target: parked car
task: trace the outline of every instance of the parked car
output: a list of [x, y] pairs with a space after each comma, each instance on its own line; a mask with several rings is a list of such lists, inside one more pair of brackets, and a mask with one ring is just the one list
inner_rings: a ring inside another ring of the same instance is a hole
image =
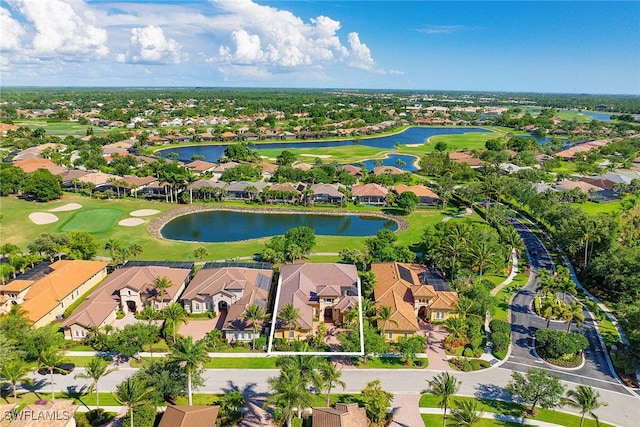
[[[64, 363], [55, 368], [53, 372], [55, 374], [67, 375], [72, 372], [75, 368], [75, 364], [73, 363]], [[49, 370], [45, 368], [40, 368], [37, 372], [42, 375], [47, 375], [49, 374]]]

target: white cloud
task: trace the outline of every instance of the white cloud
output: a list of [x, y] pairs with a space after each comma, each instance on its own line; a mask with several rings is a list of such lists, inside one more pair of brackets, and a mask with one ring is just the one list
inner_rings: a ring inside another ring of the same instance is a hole
[[14, 19], [12, 17], [9, 11], [0, 7], [0, 51], [15, 51], [20, 50], [21, 44], [21, 39], [26, 33], [24, 29], [20, 23]]
[[39, 57], [55, 57], [59, 59], [75, 61], [91, 60], [107, 55], [108, 51], [106, 30], [95, 25], [95, 17], [92, 12], [88, 10], [83, 0], [9, 0], [10, 4], [33, 26], [35, 33], [32, 42], [32, 54]]
[[176, 64], [181, 62], [186, 59], [186, 55], [182, 53], [182, 45], [177, 42], [173, 39], [165, 37], [163, 29], [154, 25], [150, 25], [142, 28], [135, 28], [131, 29], [131, 36], [128, 51], [124, 54], [117, 54], [115, 57], [118, 62], [160, 64]]
[[466, 27], [463, 25], [430, 25], [424, 28], [416, 30], [416, 31], [427, 34], [448, 34], [459, 31], [464, 30]]
[[353, 32], [348, 34], [348, 42], [351, 49], [351, 54], [350, 65], [354, 67], [366, 70], [371, 70], [374, 65], [374, 61], [371, 55], [370, 50], [365, 44], [361, 42], [357, 33]]
[[[288, 11], [257, 4], [250, 0], [211, 0], [222, 13], [210, 20], [211, 30], [224, 36], [226, 30], [229, 41], [220, 45], [218, 49], [218, 57], [208, 58], [208, 62], [218, 63], [222, 67], [233, 65], [261, 67], [270, 72], [290, 72], [325, 64], [344, 63], [349, 66], [371, 71], [375, 64], [367, 46], [360, 42], [357, 32], [348, 35], [349, 48], [342, 44], [338, 35], [342, 23], [326, 16], [319, 16], [306, 23], [300, 18]], [[255, 76], [256, 69], [246, 70]], [[228, 34], [229, 28], [234, 28], [232, 32]]]

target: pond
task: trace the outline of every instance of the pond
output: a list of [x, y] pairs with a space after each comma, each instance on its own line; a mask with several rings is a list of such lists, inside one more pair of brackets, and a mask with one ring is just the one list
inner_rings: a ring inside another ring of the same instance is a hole
[[[415, 156], [409, 155], [392, 154], [388, 154], [384, 159], [378, 160], [381, 161], [381, 166], [394, 166], [399, 168], [405, 171], [415, 171], [419, 168], [414, 163], [419, 159]], [[376, 165], [377, 160], [364, 160], [358, 163], [353, 164], [357, 166], [362, 167], [367, 170], [372, 170]]]
[[232, 242], [281, 235], [291, 228], [302, 226], [312, 227], [317, 235], [352, 236], [373, 236], [381, 229], [385, 228], [395, 231], [399, 225], [394, 221], [374, 216], [358, 215], [330, 215], [298, 213], [274, 213], [252, 212], [218, 211], [203, 211], [189, 214], [175, 218], [167, 223], [160, 231], [162, 236], [168, 239], [186, 241], [213, 242]]
[[[255, 144], [251, 148], [256, 150], [265, 149], [279, 149], [322, 148], [353, 145], [360, 145], [388, 149], [394, 149], [397, 143], [403, 145], [410, 144], [424, 144], [428, 138], [438, 135], [456, 135], [473, 132], [483, 133], [492, 132], [486, 129], [474, 127], [437, 128], [417, 127], [411, 127], [400, 133], [383, 137], [343, 140], [272, 143], [263, 143]], [[177, 153], [180, 161], [189, 162], [193, 155], [202, 155], [206, 161], [217, 162], [223, 155], [227, 145], [194, 145], [161, 150], [157, 153], [164, 157], [171, 153]]]

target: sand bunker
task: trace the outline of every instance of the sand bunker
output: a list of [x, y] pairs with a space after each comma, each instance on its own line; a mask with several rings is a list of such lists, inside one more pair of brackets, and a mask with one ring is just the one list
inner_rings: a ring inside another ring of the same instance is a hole
[[160, 212], [160, 211], [152, 209], [140, 209], [142, 210], [137, 210], [130, 213], [130, 215], [136, 217], [140, 217], [154, 215]]
[[143, 219], [139, 218], [128, 218], [120, 221], [117, 223], [121, 226], [125, 226], [130, 227], [139, 225], [144, 223], [145, 222]]
[[36, 212], [29, 214], [29, 218], [34, 224], [41, 225], [53, 223], [58, 221], [60, 219], [55, 215], [50, 213], [40, 212]]
[[419, 147], [425, 145], [422, 143], [420, 144], [407, 144], [404, 146], [409, 147]]
[[329, 158], [332, 156], [330, 155], [325, 155], [307, 154], [300, 154], [300, 156], [306, 157]]
[[68, 203], [68, 204], [55, 208], [49, 210], [49, 212], [59, 212], [76, 210], [82, 208], [82, 205], [77, 203]]

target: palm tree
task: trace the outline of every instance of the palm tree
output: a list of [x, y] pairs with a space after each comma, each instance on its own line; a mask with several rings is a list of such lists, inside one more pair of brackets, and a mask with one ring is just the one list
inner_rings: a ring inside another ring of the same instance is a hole
[[154, 288], [159, 291], [160, 295], [160, 304], [159, 306], [161, 310], [165, 306], [164, 301], [164, 296], [167, 289], [174, 285], [172, 281], [166, 276], [154, 278], [153, 285]]
[[297, 321], [300, 317], [300, 310], [291, 303], [286, 303], [281, 309], [276, 319], [283, 321], [287, 324], [289, 329], [289, 333], [287, 337], [287, 341], [289, 341], [291, 334], [292, 330], [297, 329], [298, 326]]
[[456, 402], [457, 408], [452, 409], [452, 415], [456, 422], [456, 425], [462, 427], [472, 427], [478, 424], [483, 417], [483, 411], [478, 411], [478, 402], [475, 400], [468, 400]]
[[326, 392], [326, 406], [329, 407], [330, 405], [330, 396], [332, 388], [336, 385], [342, 386], [343, 390], [346, 388], [346, 383], [341, 380], [342, 370], [338, 368], [336, 364], [329, 361], [330, 360], [325, 360], [322, 364], [319, 370], [321, 378], [325, 388]]
[[183, 307], [178, 303], [174, 303], [164, 308], [162, 312], [167, 320], [172, 320], [172, 338], [174, 345], [176, 342], [176, 337], [177, 325], [180, 323], [188, 324], [188, 320], [187, 315]]
[[115, 256], [115, 252], [122, 247], [121, 242], [116, 239], [109, 239], [105, 245], [105, 249], [110, 251], [111, 258], [113, 259]]
[[197, 180], [198, 182], [198, 178], [191, 170], [187, 170], [187, 172], [183, 175], [183, 179], [185, 184], [189, 189], [190, 200], [190, 204], [194, 203], [193, 202], [193, 190], [192, 186]]
[[432, 379], [428, 381], [429, 386], [425, 392], [433, 394], [440, 397], [439, 407], [443, 409], [443, 427], [445, 427], [446, 419], [446, 412], [452, 397], [457, 393], [461, 385], [457, 378], [447, 372], [442, 372]]
[[450, 333], [445, 339], [448, 343], [459, 339], [466, 341], [467, 337], [467, 325], [463, 318], [459, 317], [449, 317], [444, 321], [444, 326]]
[[134, 377], [129, 377], [117, 386], [117, 390], [112, 394], [119, 405], [127, 406], [129, 412], [130, 422], [130, 427], [134, 427], [133, 412], [134, 408], [151, 402], [151, 400], [146, 397], [154, 390], [154, 387], [150, 387], [144, 382]]
[[63, 363], [63, 357], [61, 351], [54, 347], [50, 347], [40, 353], [38, 361], [40, 368], [44, 369], [49, 371], [50, 377], [52, 400], [53, 402], [55, 400], [54, 377], [53, 378], [54, 371], [62, 372], [62, 369], [58, 367]]
[[563, 400], [564, 403], [575, 408], [579, 408], [582, 415], [580, 423], [580, 427], [583, 426], [585, 415], [588, 414], [595, 419], [597, 425], [599, 426], [599, 420], [594, 411], [601, 406], [607, 406], [607, 402], [599, 402], [600, 393], [592, 388], [592, 386], [578, 385], [575, 390], [569, 390], [567, 393], [568, 397]]
[[471, 299], [462, 295], [461, 295], [456, 303], [454, 313], [458, 314], [459, 318], [466, 319], [467, 315], [473, 306], [475, 302]]
[[536, 287], [536, 292], [539, 292], [543, 296], [547, 296], [552, 293], [555, 288], [553, 277], [551, 274], [550, 270], [543, 268], [538, 271], [536, 278], [538, 279], [538, 283]]
[[[322, 357], [300, 354], [293, 356], [280, 357], [276, 362], [276, 366], [280, 368], [284, 371], [294, 371], [300, 373], [305, 388], [312, 386], [316, 390], [321, 390], [323, 387], [323, 382], [321, 377], [319, 371], [325, 361]], [[308, 351], [308, 345], [305, 343], [301, 351], [302, 352]]]
[[86, 364], [86, 373], [80, 373], [75, 375], [74, 378], [83, 378], [92, 380], [91, 389], [95, 390], [96, 398], [96, 410], [99, 411], [99, 400], [98, 381], [103, 377], [118, 369], [114, 367], [110, 368], [108, 360], [98, 357], [94, 357]]
[[268, 379], [268, 383], [272, 392], [266, 400], [266, 405], [272, 405], [284, 411], [287, 427], [292, 427], [292, 420], [295, 408], [300, 407], [308, 407], [312, 405], [312, 395], [304, 385], [305, 383], [301, 376], [300, 372], [286, 370], [282, 370], [279, 377], [273, 377]]
[[136, 257], [143, 252], [143, 248], [138, 244], [134, 243], [135, 244], [130, 245], [128, 249], [128, 251], [134, 259], [138, 258]]
[[[138, 318], [149, 321], [147, 322], [150, 327], [155, 320], [161, 319], [162, 313], [154, 308], [152, 305], [147, 305], [143, 310], [138, 313]], [[151, 357], [153, 357], [153, 342], [149, 344], [149, 350], [151, 354]]]
[[17, 383], [28, 384], [32, 383], [32, 379], [27, 376], [31, 369], [24, 361], [18, 359], [10, 361], [0, 368], [0, 377], [10, 384], [12, 388], [14, 399], [14, 405], [17, 405]]
[[376, 316], [376, 320], [380, 322], [380, 333], [382, 337], [386, 329], [387, 323], [390, 322], [396, 325], [399, 325], [395, 319], [392, 319], [393, 314], [394, 314], [391, 308], [383, 305], [378, 308], [378, 311]]
[[583, 313], [583, 306], [575, 301], [573, 301], [568, 305], [564, 305], [561, 315], [562, 319], [566, 321], [568, 326], [566, 331], [569, 332], [571, 327], [571, 322], [575, 321], [577, 327], [579, 327], [583, 324], [585, 319]]
[[475, 262], [478, 268], [479, 272], [479, 277], [481, 278], [484, 272], [484, 268], [488, 266], [493, 264], [494, 258], [496, 254], [493, 249], [486, 241], [483, 240], [478, 242], [471, 247], [470, 254], [472, 258]]
[[252, 344], [252, 349], [255, 350], [255, 339], [262, 324], [266, 316], [266, 312], [264, 308], [255, 304], [251, 304], [245, 308], [245, 312], [241, 315], [244, 319], [251, 322], [253, 327]]
[[467, 244], [465, 240], [460, 239], [453, 236], [447, 236], [443, 241], [440, 246], [440, 250], [444, 252], [447, 256], [451, 258], [451, 268], [450, 279], [455, 277], [457, 259], [465, 252]]
[[557, 314], [559, 314], [561, 308], [559, 304], [559, 301], [554, 298], [544, 298], [541, 304], [541, 315], [546, 321], [547, 319], [547, 324], [546, 328], [548, 329], [550, 325], [550, 320]]
[[187, 375], [188, 395], [188, 405], [192, 407], [192, 375], [196, 370], [200, 369], [203, 364], [208, 361], [209, 357], [207, 353], [205, 341], [201, 340], [194, 343], [192, 337], [180, 337], [176, 346], [172, 347], [171, 359], [177, 361], [184, 369]]

